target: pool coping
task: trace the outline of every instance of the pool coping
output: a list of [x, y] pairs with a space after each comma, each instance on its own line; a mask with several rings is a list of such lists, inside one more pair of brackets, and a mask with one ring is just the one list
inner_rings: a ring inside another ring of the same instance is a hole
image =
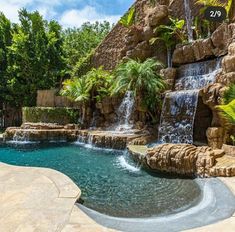
[[[85, 232], [92, 231], [116, 231], [103, 223], [99, 224], [91, 214], [85, 211], [83, 206], [77, 206], [76, 203], [81, 194], [79, 187], [68, 177], [62, 173], [52, 169], [46, 168], [24, 167], [5, 164], [0, 162], [0, 188], [2, 194], [0, 198], [0, 202], [4, 202], [0, 206], [0, 226], [5, 232], [12, 231], [32, 231], [36, 229], [40, 231], [53, 231], [72, 232], [81, 231]], [[221, 232], [221, 226], [227, 226], [226, 231], [232, 231], [234, 227], [230, 224], [235, 225], [235, 215], [234, 211], [235, 207], [235, 176], [228, 178], [210, 178], [206, 180], [219, 182], [220, 188], [223, 181], [225, 186], [225, 191], [228, 195], [224, 195], [221, 189], [217, 193], [220, 197], [220, 206], [223, 205], [222, 210], [225, 205], [229, 203], [230, 208], [224, 210], [229, 210], [229, 215], [226, 215], [219, 220], [213, 222], [206, 226], [192, 229], [187, 231], [195, 232], [204, 231], [216, 231]], [[31, 199], [38, 200], [33, 197], [33, 194], [39, 194], [38, 191], [42, 195], [36, 195], [44, 206], [38, 205], [35, 208], [35, 202]], [[206, 212], [200, 215], [202, 219], [211, 216]], [[169, 224], [166, 219], [164, 226], [169, 231]], [[136, 230], [136, 224], [132, 224], [132, 228], [139, 232], [144, 230]], [[12, 202], [12, 192], [16, 198], [16, 202]], [[41, 188], [46, 190], [48, 188], [49, 191], [40, 192]], [[47, 221], [42, 215], [47, 214]], [[39, 218], [39, 223], [32, 219]], [[151, 219], [143, 219], [149, 223]], [[4, 198], [4, 194], [10, 194]], [[25, 217], [25, 211], [28, 211]], [[170, 230], [173, 231], [180, 231], [178, 230]], [[43, 203], [45, 200], [45, 206]], [[15, 205], [17, 202], [17, 208]], [[217, 210], [215, 213], [219, 213]], [[151, 231], [149, 229], [145, 231]]]

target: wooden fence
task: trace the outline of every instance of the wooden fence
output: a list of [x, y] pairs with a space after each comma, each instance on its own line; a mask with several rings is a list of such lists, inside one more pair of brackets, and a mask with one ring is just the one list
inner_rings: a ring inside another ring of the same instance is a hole
[[38, 90], [37, 93], [37, 106], [40, 107], [65, 107], [78, 108], [78, 103], [70, 101], [68, 98], [61, 96], [58, 94], [58, 90], [56, 89], [53, 89], [49, 90]]

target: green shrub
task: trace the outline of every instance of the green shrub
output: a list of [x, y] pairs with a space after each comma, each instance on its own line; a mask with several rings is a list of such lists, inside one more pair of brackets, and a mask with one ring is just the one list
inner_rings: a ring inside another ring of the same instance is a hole
[[23, 118], [23, 122], [28, 122], [35, 123], [39, 122], [46, 123], [57, 123], [63, 125], [71, 123], [77, 123], [79, 116], [79, 109], [59, 107], [58, 108], [52, 107], [23, 107], [22, 110]]

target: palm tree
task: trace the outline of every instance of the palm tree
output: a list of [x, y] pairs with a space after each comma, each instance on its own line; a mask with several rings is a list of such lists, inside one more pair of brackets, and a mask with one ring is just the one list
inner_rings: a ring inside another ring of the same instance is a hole
[[90, 86], [91, 99], [94, 100], [100, 101], [104, 96], [107, 96], [111, 93], [109, 92], [110, 86], [113, 80], [113, 76], [108, 71], [104, 70], [102, 66], [97, 69], [94, 68], [85, 75], [85, 77], [89, 86]]
[[84, 76], [80, 78], [78, 78], [70, 79], [63, 82], [63, 87], [61, 91], [60, 92], [61, 95], [64, 96], [68, 97], [70, 100], [81, 103], [82, 119], [81, 118], [82, 123], [84, 123], [86, 112], [86, 103], [89, 101], [90, 97], [90, 91], [91, 87], [89, 83], [86, 80], [85, 76]]
[[150, 58], [145, 61], [141, 63], [139, 60], [133, 60], [131, 59], [124, 63], [120, 64], [117, 68], [115, 72], [115, 79], [111, 91], [112, 95], [117, 94], [123, 94], [128, 91], [133, 91], [135, 98], [140, 100], [141, 106], [146, 109], [150, 116], [154, 119], [152, 112], [155, 112], [156, 108], [156, 104], [158, 101], [160, 92], [165, 89], [166, 85], [165, 82], [157, 71], [158, 68], [164, 66], [160, 62]]

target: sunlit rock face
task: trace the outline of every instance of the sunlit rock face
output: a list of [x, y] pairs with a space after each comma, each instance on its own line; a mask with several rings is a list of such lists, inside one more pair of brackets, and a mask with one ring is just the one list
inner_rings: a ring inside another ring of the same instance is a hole
[[11, 141], [17, 143], [26, 142], [39, 142], [60, 141], [75, 141], [77, 138], [77, 130], [76, 125], [72, 124], [70, 124], [63, 126], [63, 125], [40, 123], [26, 123], [19, 127], [11, 127], [7, 128], [5, 132], [3, 137], [6, 142]]
[[[173, 56], [173, 64], [177, 65], [196, 62], [200, 60], [207, 59], [213, 57], [218, 57], [227, 54], [229, 45], [231, 44], [235, 37], [235, 24], [233, 23], [229, 24], [225, 23], [221, 25], [212, 33], [212, 34], [210, 38], [198, 40], [196, 40], [191, 44], [179, 46], [175, 50]], [[227, 58], [228, 60], [230, 59], [231, 60], [233, 58]]]
[[152, 170], [156, 170], [186, 175], [190, 175], [209, 176], [210, 168], [214, 166], [215, 162], [215, 159], [219, 157], [224, 155], [224, 150], [213, 150], [212, 148], [205, 146], [201, 147], [197, 147], [193, 145], [185, 144], [163, 144], [147, 150], [146, 158], [145, 156], [146, 163]]

